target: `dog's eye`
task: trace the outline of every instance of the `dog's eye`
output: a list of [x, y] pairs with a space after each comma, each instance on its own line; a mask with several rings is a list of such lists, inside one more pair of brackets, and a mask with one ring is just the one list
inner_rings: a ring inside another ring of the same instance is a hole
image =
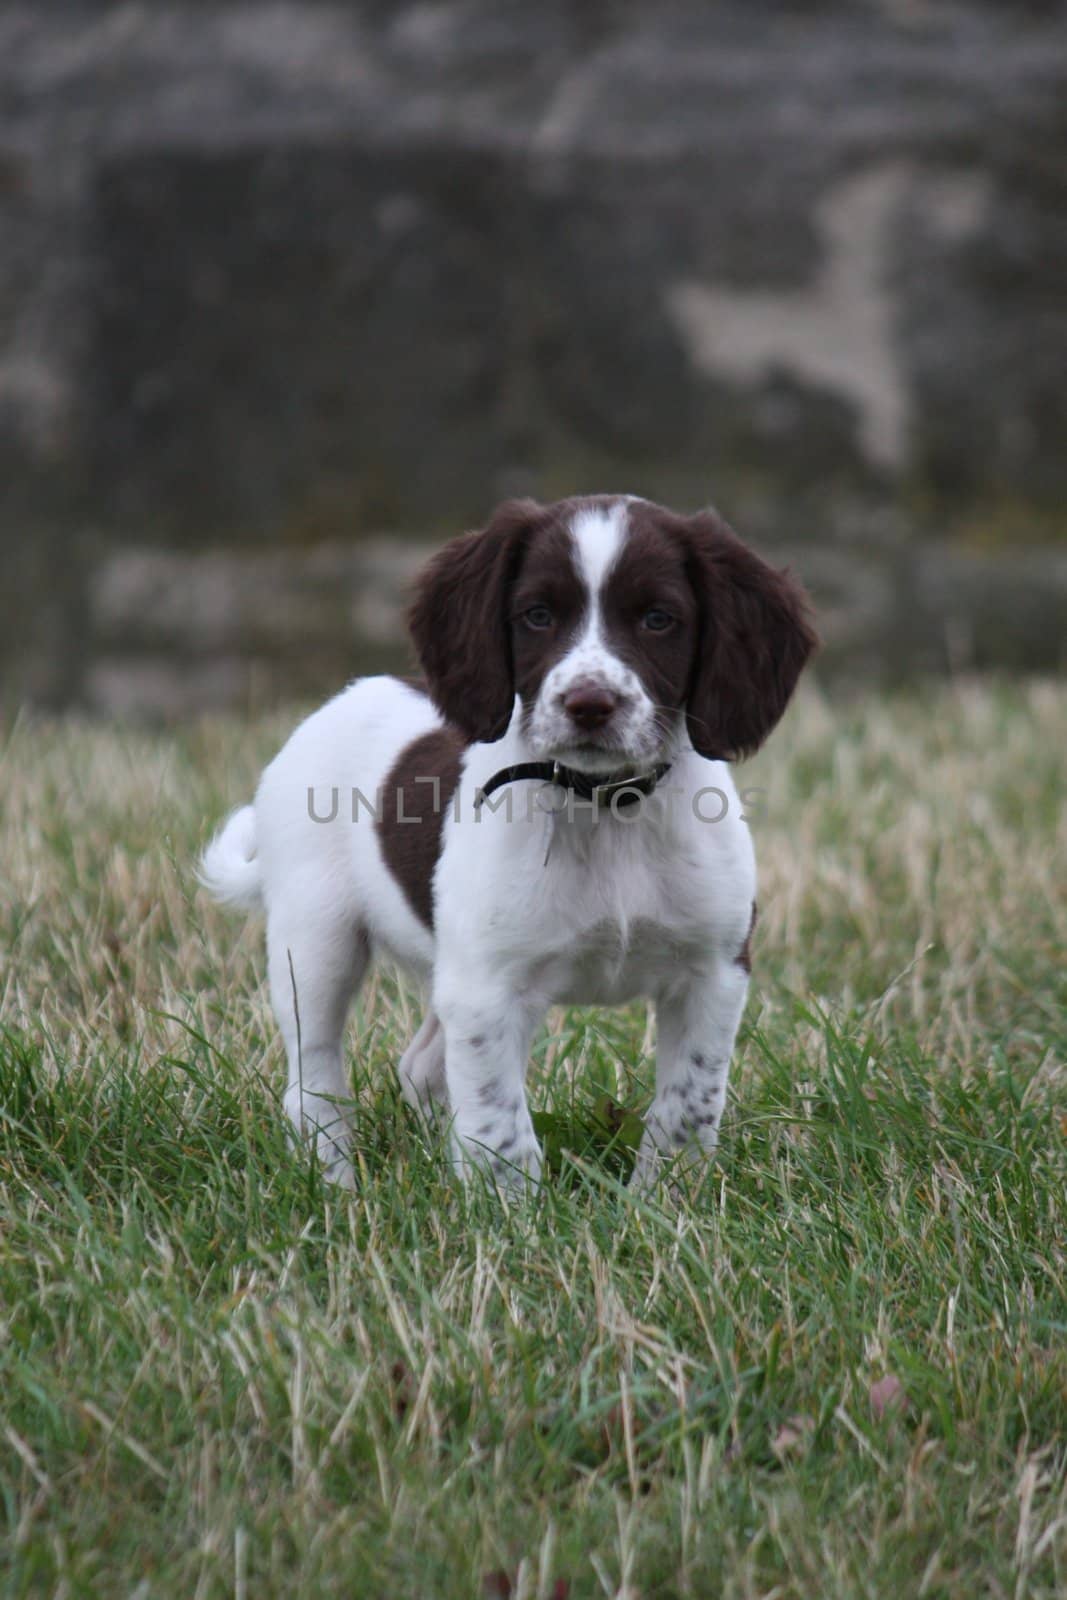
[[674, 619], [670, 614], [660, 609], [653, 608], [644, 614], [642, 621], [642, 626], [649, 631], [656, 632], [664, 632], [672, 626]]
[[553, 625], [554, 619], [551, 610], [545, 605], [534, 605], [526, 610], [522, 615], [525, 622], [529, 627], [535, 630], [544, 630], [549, 628]]

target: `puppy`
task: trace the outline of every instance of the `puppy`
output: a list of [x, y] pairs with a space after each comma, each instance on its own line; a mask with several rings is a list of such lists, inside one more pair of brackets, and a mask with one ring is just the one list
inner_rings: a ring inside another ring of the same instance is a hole
[[398, 1066], [404, 1095], [414, 1106], [446, 1108], [454, 1162], [464, 1175], [481, 1168], [504, 1187], [538, 1179], [542, 1162], [523, 1087], [531, 1036], [553, 1003], [615, 1004], [646, 996], [657, 1006], [656, 1085], [633, 1175], [636, 1186], [649, 1185], [667, 1158], [702, 1158], [714, 1151], [733, 1045], [747, 993], [756, 886], [753, 847], [727, 764], [756, 750], [780, 718], [816, 641], [802, 588], [747, 549], [714, 511], [687, 517], [634, 497], [601, 496], [501, 505], [485, 529], [454, 540], [431, 560], [419, 579], [409, 622], [428, 688], [385, 677], [358, 680], [303, 722], [264, 773], [253, 804], [233, 814], [202, 856], [201, 879], [220, 901], [265, 909], [271, 999], [289, 1058], [286, 1108], [296, 1127], [313, 1135], [330, 1178], [350, 1186], [352, 1131], [341, 1043], [347, 1010], [373, 958], [390, 957], [426, 981], [430, 1007]]

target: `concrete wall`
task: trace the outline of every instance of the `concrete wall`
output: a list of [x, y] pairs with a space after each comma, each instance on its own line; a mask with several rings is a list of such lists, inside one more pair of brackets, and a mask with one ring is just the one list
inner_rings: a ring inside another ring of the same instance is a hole
[[474, 0], [78, 5], [0, 4], [0, 653], [6, 694], [136, 712], [269, 697], [292, 684], [316, 694], [366, 663], [394, 663], [400, 584], [424, 546], [480, 519], [501, 495], [623, 488], [689, 506], [714, 501], [762, 548], [788, 556], [817, 590], [831, 644], [826, 665], [891, 675], [948, 663], [1050, 668], [1061, 662], [1067, 609], [1062, 510], [1067, 483], [1067, 19], [1056, 5], [832, 4]]

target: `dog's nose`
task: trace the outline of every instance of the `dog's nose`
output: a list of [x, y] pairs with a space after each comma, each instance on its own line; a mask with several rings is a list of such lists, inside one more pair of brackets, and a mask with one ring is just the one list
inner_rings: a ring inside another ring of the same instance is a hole
[[574, 723], [586, 732], [603, 727], [619, 705], [619, 697], [610, 690], [593, 682], [579, 682], [572, 685], [563, 696], [563, 708]]

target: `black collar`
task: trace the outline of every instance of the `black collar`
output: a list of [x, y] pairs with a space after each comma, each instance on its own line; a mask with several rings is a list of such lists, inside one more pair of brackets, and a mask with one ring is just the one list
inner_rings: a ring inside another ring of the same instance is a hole
[[563, 766], [558, 762], [545, 761], [522, 763], [504, 768], [493, 775], [478, 792], [475, 803], [477, 807], [496, 790], [517, 780], [534, 779], [571, 791], [581, 800], [594, 803], [597, 809], [630, 807], [652, 794], [662, 779], [670, 770], [670, 763], [661, 763], [650, 772], [634, 777], [596, 776]]

